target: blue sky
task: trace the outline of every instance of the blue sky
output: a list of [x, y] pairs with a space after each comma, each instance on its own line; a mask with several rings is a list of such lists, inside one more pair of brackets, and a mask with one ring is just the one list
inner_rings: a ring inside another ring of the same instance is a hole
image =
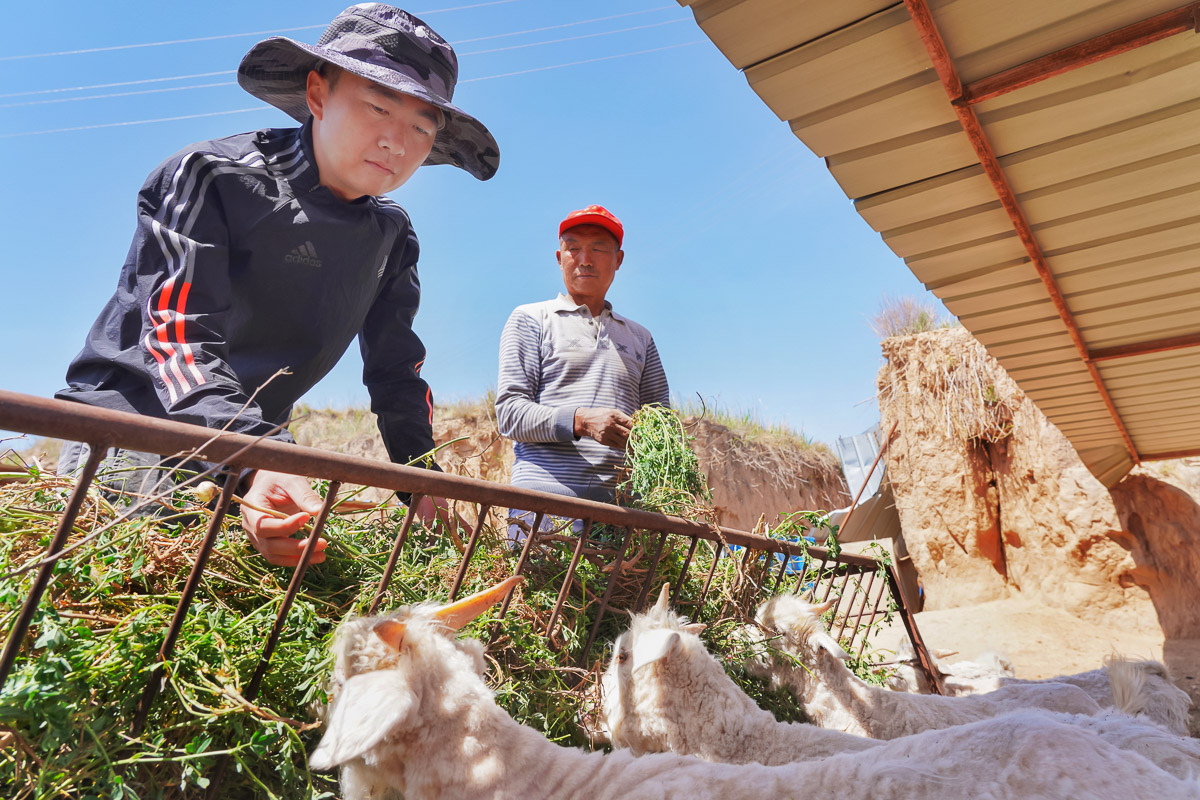
[[[422, 308], [415, 327], [430, 351], [423, 373], [441, 401], [480, 395], [495, 383], [498, 334], [514, 306], [553, 296], [562, 286], [554, 255], [558, 221], [569, 211], [595, 202], [606, 206], [626, 224], [625, 261], [608, 296], [616, 308], [652, 330], [676, 397], [696, 397], [783, 423], [825, 442], [866, 429], [877, 420], [874, 381], [881, 362], [878, 340], [867, 324], [885, 294], [931, 296], [858, 216], [819, 160], [763, 104], [682, 7], [662, 0], [611, 0], [602, 4], [544, 0], [506, 0], [476, 5], [470, 0], [423, 0], [407, 7], [455, 45], [461, 57], [457, 104], [486, 123], [501, 144], [501, 171], [486, 184], [447, 166], [423, 168], [392, 196], [409, 211], [421, 241]], [[46, 397], [62, 386], [65, 369], [116, 281], [134, 226], [134, 199], [145, 177], [162, 159], [191, 142], [291, 122], [237, 87], [232, 72], [252, 43], [276, 32], [312, 43], [344, 2], [177, 3], [58, 0], [51, 11], [33, 2], [7, 8], [0, 59], [0, 229], [4, 248], [0, 300], [0, 388]], [[304, 401], [317, 405], [366, 405], [356, 346]]]

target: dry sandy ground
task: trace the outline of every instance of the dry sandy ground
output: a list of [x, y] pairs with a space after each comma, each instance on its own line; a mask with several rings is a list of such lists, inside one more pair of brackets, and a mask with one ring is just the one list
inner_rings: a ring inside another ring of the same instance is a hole
[[[923, 612], [916, 615], [917, 625], [928, 647], [958, 651], [945, 659], [950, 662], [973, 658], [983, 651], [992, 650], [1010, 657], [1019, 678], [1044, 678], [1090, 670], [1101, 666], [1105, 657], [1115, 652], [1129, 657], [1165, 660], [1175, 679], [1193, 698], [1191, 733], [1200, 737], [1200, 640], [1175, 640], [1164, 642], [1161, 636], [1129, 633], [1114, 626], [1105, 626], [1081, 620], [1065, 611], [1017, 598], [1010, 598], [969, 607]], [[898, 621], [879, 635], [879, 646], [892, 649], [904, 630]]]

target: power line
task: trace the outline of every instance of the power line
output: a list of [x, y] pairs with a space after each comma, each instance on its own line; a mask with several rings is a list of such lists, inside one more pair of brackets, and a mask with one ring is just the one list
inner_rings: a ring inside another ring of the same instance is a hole
[[[35, 90], [12, 93], [0, 93], [0, 98], [24, 97], [45, 94], [112, 88], [142, 84], [235, 74], [236, 70], [215, 71], [187, 75], [136, 80], [51, 89]], [[670, 5], [650, 9], [535, 28], [456, 41], [450, 44], [457, 46], [464, 44], [498, 39], [600, 22], [672, 9]], [[527, 45], [518, 45], [511, 48], [502, 48], [458, 54], [461, 55], [473, 55], [496, 52], [508, 49], [518, 49], [536, 44], [551, 44], [607, 34], [601, 33], [575, 37], [570, 37]], [[618, 33], [684, 21], [680, 19], [651, 25], [622, 29], [606, 33]], [[30, 58], [59, 54], [49, 53], [36, 56], [19, 56], [11, 58]], [[132, 45], [123, 47], [138, 47], [170, 43], [164, 42], [147, 45]], [[244, 36], [258, 34], [231, 34], [224, 38]], [[302, 30], [320, 26], [305, 26], [288, 30]], [[192, 40], [176, 40], [180, 42], [202, 41], [199, 39]], [[510, 2], [516, 0], [504, 0]]]
[[643, 10], [573, 22], [541, 27], [508, 33], [491, 35], [469, 39], [460, 40], [450, 43], [455, 46], [464, 44], [503, 38], [531, 33], [535, 33], [571, 27], [586, 24], [623, 18], [666, 10], [675, 10], [675, 6], [662, 6]]
[[110, 88], [171, 81], [222, 75], [234, 75], [236, 70], [224, 70], [220, 71], [192, 74], [188, 75], [137, 80], [88, 85], [84, 86], [37, 90], [21, 92], [0, 94], [0, 98], [24, 97], [36, 95]]
[[633, 52], [600, 57], [561, 64], [540, 67], [487, 76], [458, 81], [459, 85], [493, 79], [526, 74], [568, 67], [663, 51], [705, 43], [708, 41], [697, 40], [688, 42]]
[[71, 102], [164, 93], [206, 88], [236, 86], [235, 80], [222, 82], [173, 87], [150, 89], [73, 97], [0, 104], [0, 108], [10, 108]]
[[[11, 56], [0, 56], [0, 61], [9, 61], [113, 51], [237, 38], [326, 28], [328, 23], [315, 25], [299, 26], [286, 28], [163, 41], [146, 43], [111, 46]], [[472, 9], [516, 2], [519, 0], [491, 0], [469, 5], [415, 12], [417, 16], [425, 16], [440, 13]]]
[[[150, 89], [41, 100], [32, 100], [0, 104], [0, 108], [13, 108], [65, 103], [70, 102], [165, 93], [196, 89], [231, 86], [237, 85], [235, 80], [178, 87]], [[662, 22], [607, 31], [529, 43], [460, 54], [466, 56], [494, 53], [600, 37], [660, 27], [687, 21], [681, 18]], [[214, 75], [233, 75], [236, 71], [230, 70], [221, 72], [203, 73], [192, 76], [182, 76], [105, 84], [100, 84], [93, 87], [79, 87], [72, 89], [46, 90], [41, 93], [72, 91], [93, 88], [117, 87]], [[26, 92], [9, 95], [0, 94], [0, 98], [31, 95], [39, 92]]]
[[532, 47], [573, 41], [610, 35], [654, 28], [687, 21], [680, 18], [661, 22], [596, 33], [580, 35], [498, 48], [461, 53], [460, 56], [469, 56], [502, 52]]
[[254, 107], [216, 112], [210, 112], [161, 118], [98, 124], [20, 133], [6, 134], [0, 134], [0, 138], [12, 138], [37, 135], [128, 126], [191, 119], [235, 114], [274, 109], [266, 104]]
[[[161, 118], [89, 125], [6, 134], [0, 134], [1, 139], [126, 126], [227, 115], [272, 109], [272, 106], [264, 105], [227, 111], [210, 112]], [[459, 81], [459, 85], [469, 83], [558, 69], [580, 65], [671, 50], [704, 43], [708, 40], [697, 40], [672, 45], [613, 55], [486, 76]]]

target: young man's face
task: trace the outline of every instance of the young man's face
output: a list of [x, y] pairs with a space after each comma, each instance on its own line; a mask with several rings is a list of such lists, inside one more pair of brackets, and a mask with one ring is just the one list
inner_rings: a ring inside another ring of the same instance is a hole
[[321, 184], [342, 200], [351, 201], [366, 195], [383, 195], [403, 185], [428, 156], [436, 138], [441, 111], [425, 101], [387, 89], [371, 81], [343, 71], [331, 81], [315, 72], [309, 72], [307, 88], [308, 103], [313, 116], [313, 140]]
[[572, 298], [603, 300], [623, 260], [623, 252], [618, 247], [613, 235], [601, 226], [587, 224], [574, 227], [562, 232], [556, 257], [562, 271], [564, 284]]

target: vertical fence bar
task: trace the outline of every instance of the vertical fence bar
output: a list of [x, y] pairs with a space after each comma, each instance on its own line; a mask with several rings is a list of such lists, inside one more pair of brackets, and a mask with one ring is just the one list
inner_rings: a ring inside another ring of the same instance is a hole
[[903, 623], [913, 645], [919, 661], [919, 665], [925, 672], [933, 692], [940, 695], [944, 695], [945, 691], [939, 674], [935, 667], [922, 637], [905, 602], [893, 567], [889, 564], [886, 568], [887, 583], [893, 599], [896, 603], [900, 612]]
[[[870, 576], [866, 590], [863, 593], [863, 597], [852, 633], [851, 643], [853, 640], [854, 634], [857, 630], [858, 624], [861, 619], [869, 597], [871, 586], [873, 585], [875, 573], [873, 571]], [[853, 612], [853, 601], [848, 608], [837, 638], [839, 639], [849, 623], [850, 616]], [[855, 598], [859, 597], [859, 592], [862, 588], [862, 584], [861, 580], [856, 580]]]
[[634, 610], [639, 613], [643, 610], [646, 599], [651, 587], [664, 547], [667, 535], [666, 531], [660, 531], [659, 541], [653, 558], [642, 586], [637, 603]]
[[408, 506], [402, 525], [368, 611], [368, 615], [375, 615], [394, 572], [396, 564], [405, 544], [415, 518], [417, 504], [424, 498], [419, 494], [411, 494]]
[[221, 494], [200, 546], [194, 558], [192, 567], [180, 596], [174, 615], [159, 651], [158, 659], [162, 669], [151, 674], [146, 685], [131, 727], [132, 736], [139, 735], [155, 699], [167, 679], [165, 662], [169, 659], [184, 622], [224, 519], [232, 503], [238, 482], [238, 470], [226, 473]]
[[245, 698], [251, 701], [255, 699], [271, 657], [284, 628], [286, 617], [297, 595], [317, 544], [321, 532], [336, 501], [336, 495], [340, 488], [340, 482], [331, 481], [328, 486], [325, 502], [308, 538], [308, 542], [295, 569], [284, 597], [274, 625], [253, 676], [244, 693]]
[[[307, 543], [295, 568], [288, 588], [282, 600], [277, 617], [250, 682], [243, 693], [244, 698], [251, 703], [255, 699], [284, 626], [288, 614], [301, 585], [322, 530], [337, 500], [336, 495], [342, 484], [338, 481], [331, 481], [328, 485], [325, 501], [309, 535]], [[214, 766], [207, 794], [208, 800], [215, 800], [220, 797], [219, 790], [230, 759], [228, 754], [220, 757]]]
[[[871, 623], [873, 623], [879, 611], [879, 607], [885, 594], [887, 593], [887, 585], [885, 581], [881, 586], [874, 603], [871, 614]], [[865, 634], [857, 650], [856, 659], [861, 659], [864, 650], [866, 645], [866, 638]]]
[[708, 592], [720, 559], [723, 553], [724, 547], [720, 542], [713, 542], [714, 546], [714, 554], [712, 563], [706, 577], [704, 585], [696, 603], [697, 616], [699, 616], [701, 610], [706, 596]]
[[771, 588], [771, 593], [777, 592], [791, 558], [791, 554], [785, 551], [780, 553], [781, 559], [781, 564]]
[[691, 543], [687, 552], [675, 587], [672, 594], [671, 600], [672, 606], [677, 604], [679, 595], [686, 580], [691, 561], [697, 548], [699, 539], [694, 534], [691, 538]]
[[576, 568], [581, 556], [584, 544], [588, 536], [592, 524], [590, 518], [584, 520], [576, 542], [572, 558], [555, 604], [547, 624], [546, 635], [548, 639], [552, 638], [554, 627], [570, 587]]
[[13, 625], [0, 662], [0, 689], [4, 686], [41, 599], [47, 587], [57, 561], [56, 557], [63, 547], [73, 527], [89, 488], [108, 449], [105, 443], [88, 443], [89, 454], [84, 467], [76, 483], [55, 534], [47, 548], [40, 568], [20, 613]]
[[606, 588], [599, 605], [596, 617], [591, 627], [588, 637], [579, 657], [578, 664], [582, 667], [586, 662], [587, 656], [595, 640], [603, 617], [613, 592], [618, 582], [624, 563], [624, 555], [629, 546], [632, 537], [633, 529], [626, 527], [623, 543], [618, 553]]
[[828, 564], [828, 556], [827, 554], [821, 558], [820, 566], [817, 567], [815, 571], [815, 577], [810, 595], [810, 599], [814, 601], [816, 600], [816, 594], [820, 586], [822, 575]]
[[[846, 565], [846, 572], [843, 578], [841, 588], [838, 592], [833, 608], [833, 614], [830, 619], [830, 633], [833, 634], [833, 626], [837, 619], [841, 606], [847, 595], [847, 589], [851, 576], [851, 569], [850, 565]], [[829, 589], [832, 591], [833, 585], [833, 580]]]
[[[530, 549], [538, 535], [545, 515], [544, 512], [538, 512], [535, 517], [533, 528], [526, 537], [513, 575], [521, 575], [527, 563]], [[510, 592], [505, 597], [498, 614], [496, 628], [493, 632], [493, 638], [500, 622], [505, 618], [508, 609], [514, 592]]]
[[451, 602], [455, 600], [464, 578], [481, 532], [491, 508], [490, 504], [481, 504], [478, 519], [470, 537], [456, 576], [452, 586], [449, 598]]
[[[831, 569], [831, 574], [823, 596], [821, 600], [822, 603], [827, 601], [834, 587], [837, 578], [837, 574], [840, 563], [836, 560], [834, 560], [834, 565]], [[825, 562], [823, 559], [823, 569]], [[846, 574], [848, 575], [848, 569]]]

